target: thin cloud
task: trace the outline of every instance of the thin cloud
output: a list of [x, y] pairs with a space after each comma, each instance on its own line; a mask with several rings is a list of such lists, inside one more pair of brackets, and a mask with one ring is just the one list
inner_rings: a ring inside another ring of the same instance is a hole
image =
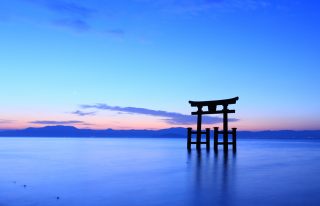
[[188, 14], [192, 14], [192, 15], [200, 13], [207, 11], [223, 11], [246, 10], [255, 10], [260, 8], [264, 8], [270, 6], [271, 4], [270, 0], [191, 0], [187, 1], [183, 0], [168, 0], [164, 1], [160, 0], [144, 0], [144, 2], [155, 5], [162, 10], [171, 13]]
[[125, 31], [121, 29], [111, 29], [113, 30], [108, 30], [104, 33], [113, 37], [119, 38], [123, 38], [125, 34]]
[[85, 112], [78, 110], [70, 113], [73, 114], [80, 116], [91, 116], [96, 115], [96, 112]]
[[[131, 114], [137, 114], [153, 116], [158, 117], [162, 117], [163, 119], [162, 120], [169, 124], [178, 125], [190, 125], [195, 123], [196, 121], [196, 117], [194, 116], [173, 112], [169, 112], [161, 110], [154, 110], [145, 108], [131, 107], [110, 106], [106, 104], [96, 104], [94, 105], [81, 105], [81, 108], [86, 109], [92, 109], [107, 110], [121, 112]], [[203, 123], [208, 124], [212, 124], [222, 122], [222, 118], [219, 117], [205, 116], [203, 118]], [[232, 118], [228, 120], [231, 121], [237, 121], [237, 119], [232, 119]]]
[[58, 14], [61, 15], [69, 16], [73, 16], [85, 18], [91, 17], [95, 12], [96, 14], [96, 10], [83, 5], [79, 3], [61, 0], [24, 0], [38, 6], [42, 7], [48, 10]]
[[78, 3], [61, 1], [53, 0], [46, 0], [45, 2], [45, 6], [50, 10], [56, 12], [60, 14], [73, 16], [77, 16], [85, 18], [92, 16], [96, 11], [95, 10], [88, 7], [86, 7]]
[[[52, 13], [48, 16], [44, 16], [43, 21], [51, 26], [63, 28], [67, 28], [72, 31], [79, 32], [90, 32], [97, 35], [103, 35], [110, 38], [123, 39], [128, 32], [122, 29], [112, 28], [103, 28], [104, 23], [98, 23], [101, 22], [106, 22], [110, 20], [117, 21], [117, 17], [122, 22], [121, 18], [127, 18], [129, 17], [122, 14], [127, 14], [133, 17], [147, 15], [150, 13], [140, 13], [141, 9], [147, 9], [154, 13], [163, 12], [167, 15], [195, 15], [207, 12], [213, 13], [223, 11], [250, 10], [254, 10], [269, 7], [275, 4], [277, 4], [268, 0], [186, 0], [134, 0], [127, 2], [128, 7], [118, 7], [112, 2], [102, 3], [96, 0], [89, 1], [63, 0], [24, 0], [25, 2], [29, 2], [29, 5], [34, 5], [40, 9]], [[132, 9], [126, 10], [131, 6], [138, 9], [130, 10]], [[38, 22], [38, 19], [34, 19], [30, 17], [31, 21]], [[38, 12], [41, 16], [43, 12], [34, 10], [34, 12]], [[115, 16], [112, 18], [109, 16]], [[148, 16], [143, 17], [148, 18]]]
[[51, 23], [55, 26], [61, 27], [63, 28], [67, 28], [77, 32], [82, 32], [91, 30], [89, 25], [86, 21], [79, 19], [61, 19], [59, 20], [54, 21]]
[[1, 119], [0, 120], [0, 124], [5, 124], [15, 122], [13, 120]]
[[97, 11], [78, 3], [74, 2], [59, 0], [24, 0], [31, 3], [37, 6], [42, 9], [44, 9], [53, 13], [54, 17], [48, 23], [56, 27], [65, 28], [77, 32], [86, 32], [91, 30], [91, 27], [89, 23], [89, 17], [93, 17]]
[[28, 123], [36, 124], [51, 125], [64, 124], [62, 125], [75, 124], [88, 124], [82, 121], [75, 120], [65, 121], [59, 121], [43, 120], [39, 120], [37, 121], [32, 121]]

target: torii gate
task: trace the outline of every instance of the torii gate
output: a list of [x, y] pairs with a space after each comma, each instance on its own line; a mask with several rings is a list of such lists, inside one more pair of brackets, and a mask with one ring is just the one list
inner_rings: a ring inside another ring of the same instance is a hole
[[[228, 107], [229, 104], [235, 104], [240, 97], [233, 97], [235, 98], [228, 99], [209, 101], [189, 101], [192, 107], [197, 107], [198, 111], [190, 113], [193, 115], [197, 115], [197, 130], [192, 132], [192, 128], [188, 128], [188, 141], [187, 145], [188, 149], [191, 149], [191, 144], [196, 144], [196, 148], [199, 149], [201, 148], [201, 144], [206, 144], [208, 150], [210, 146], [210, 129], [207, 127], [205, 132], [202, 132], [201, 126], [202, 124], [202, 115], [209, 114], [223, 114], [223, 130], [219, 132], [218, 127], [214, 127], [214, 149], [217, 150], [219, 144], [223, 144], [225, 150], [228, 150], [228, 144], [232, 144], [234, 149], [236, 149], [236, 128], [232, 128], [232, 131], [228, 131], [228, 113], [235, 113], [235, 110], [229, 110]], [[223, 142], [218, 142], [218, 135], [223, 133]], [[201, 138], [202, 134], [206, 134], [206, 141], [201, 143]], [[192, 142], [192, 134], [196, 134], [196, 142]], [[228, 142], [228, 135], [232, 133], [232, 142]], [[217, 106], [222, 106], [222, 110], [217, 110]], [[209, 108], [205, 111], [203, 111], [203, 107]]]

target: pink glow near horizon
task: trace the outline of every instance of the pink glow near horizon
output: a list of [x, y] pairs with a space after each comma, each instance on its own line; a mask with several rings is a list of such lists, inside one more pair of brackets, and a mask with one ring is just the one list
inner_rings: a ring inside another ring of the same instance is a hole
[[[145, 115], [119, 114], [114, 112], [102, 111], [99, 115], [79, 117], [68, 113], [59, 113], [51, 110], [48, 112], [45, 110], [41, 112], [23, 111], [21, 109], [20, 113], [17, 112], [11, 115], [7, 114], [2, 116], [2, 121], [0, 125], [0, 129], [23, 129], [29, 127], [40, 127], [54, 125], [65, 125], [74, 126], [78, 128], [105, 129], [109, 128], [116, 129], [160, 129], [174, 127], [191, 127], [196, 128], [196, 122], [192, 125], [179, 125], [169, 124], [160, 117], [156, 117]], [[261, 115], [261, 117], [251, 116], [244, 116], [242, 119], [243, 114], [235, 113], [237, 114], [229, 116], [232, 118], [238, 118], [239, 121], [229, 123], [229, 128], [235, 127], [239, 130], [319, 130], [320, 127], [316, 120], [305, 117], [304, 119], [301, 117], [278, 117]], [[62, 121], [78, 120], [83, 122], [84, 124], [80, 123], [68, 124], [38, 124], [30, 123], [38, 120], [47, 120], [52, 121], [57, 120]], [[215, 126], [223, 127], [221, 123], [209, 125], [203, 125], [203, 128], [212, 128]], [[7, 122], [3, 121], [7, 118]]]
[[[122, 121], [113, 121], [107, 120], [87, 121], [88, 125], [84, 125], [80, 123], [70, 124], [30, 124], [26, 117], [25, 119], [20, 121], [16, 121], [9, 123], [1, 124], [0, 129], [23, 129], [29, 127], [40, 127], [58, 125], [74, 126], [78, 128], [102, 129], [106, 129], [110, 128], [115, 129], [161, 129], [175, 127], [189, 127], [196, 128], [196, 124], [190, 125], [171, 125], [164, 122], [160, 120], [154, 119], [153, 121], [148, 118], [147, 120], [133, 121], [126, 119]], [[310, 124], [302, 124], [298, 121], [285, 121], [283, 120], [273, 121], [265, 119], [255, 119], [254, 122], [248, 120], [244, 121], [232, 122], [229, 123], [229, 128], [235, 127], [239, 130], [250, 130], [254, 131], [265, 130], [316, 130], [320, 129], [316, 123]], [[204, 124], [202, 128], [212, 128], [216, 126], [222, 127], [221, 122], [216, 124]]]

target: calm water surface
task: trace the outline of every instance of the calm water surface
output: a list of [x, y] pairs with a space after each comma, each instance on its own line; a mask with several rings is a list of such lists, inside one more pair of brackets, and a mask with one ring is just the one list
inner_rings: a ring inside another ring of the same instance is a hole
[[80, 138], [0, 138], [0, 206], [38, 205], [43, 206], [51, 205], [104, 206], [137, 206], [148, 205], [152, 206], [173, 205], [177, 206], [214, 205], [238, 205], [242, 206], [259, 205], [273, 206], [282, 205], [320, 205], [320, 140], [239, 140], [236, 155], [231, 151], [226, 155], [222, 151], [216, 154], [212, 151], [208, 152], [204, 149], [200, 153], [195, 150], [187, 152], [185, 139], [163, 139], [121, 138], [98, 139]]

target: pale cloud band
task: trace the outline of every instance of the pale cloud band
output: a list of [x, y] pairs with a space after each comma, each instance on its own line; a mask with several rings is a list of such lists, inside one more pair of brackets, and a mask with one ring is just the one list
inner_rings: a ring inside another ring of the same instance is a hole
[[86, 123], [85, 122], [76, 120], [62, 121], [45, 120], [36, 120], [38, 121], [34, 121], [28, 122], [33, 124], [50, 125], [72, 125], [76, 124], [87, 125], [91, 125]]
[[80, 116], [92, 116], [96, 115], [96, 112], [86, 112], [78, 110], [75, 111], [70, 113], [73, 114]]
[[0, 120], [0, 124], [8, 124], [14, 122], [13, 120], [1, 119]]
[[[145, 115], [157, 117], [161, 117], [166, 123], [174, 125], [188, 125], [195, 124], [196, 122], [196, 116], [193, 116], [174, 112], [170, 112], [161, 110], [154, 110], [145, 108], [133, 107], [128, 107], [112, 106], [105, 104], [96, 104], [94, 105], [81, 105], [82, 110], [83, 109], [92, 109], [105, 110], [121, 112], [132, 114]], [[206, 124], [211, 124], [218, 123], [222, 122], [222, 118], [218, 117], [208, 116], [203, 116], [203, 123]], [[231, 118], [230, 117], [229, 121], [237, 121], [237, 119]]]

